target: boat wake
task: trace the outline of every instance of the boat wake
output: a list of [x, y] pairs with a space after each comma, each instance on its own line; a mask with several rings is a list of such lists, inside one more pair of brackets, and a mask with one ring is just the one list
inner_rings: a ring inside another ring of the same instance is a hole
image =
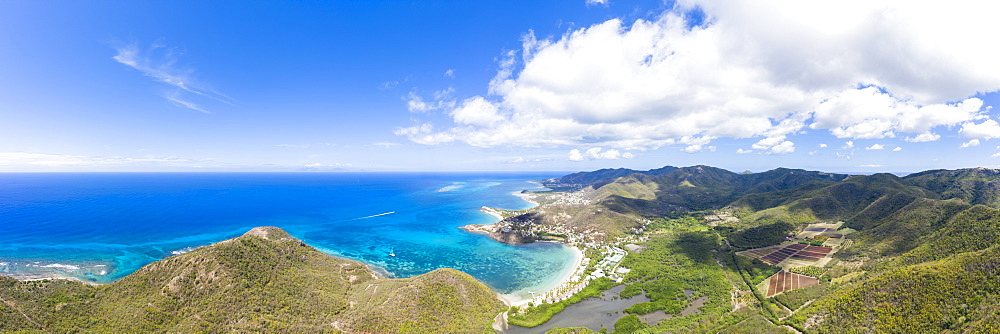
[[395, 213], [395, 211], [391, 211], [389, 212], [383, 213], [369, 216], [351, 219], [352, 220], [358, 220], [371, 218], [376, 217], [383, 216]]

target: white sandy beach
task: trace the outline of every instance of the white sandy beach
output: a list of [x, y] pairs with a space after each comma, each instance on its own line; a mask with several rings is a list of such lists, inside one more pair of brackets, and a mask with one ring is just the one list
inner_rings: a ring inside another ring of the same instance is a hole
[[557, 291], [575, 284], [571, 284], [570, 281], [581, 269], [584, 256], [583, 252], [578, 248], [574, 246], [566, 246], [570, 247], [574, 255], [573, 261], [573, 265], [562, 272], [560, 278], [544, 285], [530, 288], [535, 292], [536, 299], [532, 299], [530, 296], [525, 296], [526, 292], [522, 290], [509, 294], [498, 294], [499, 298], [507, 304], [511, 306], [522, 306], [531, 302], [538, 304], [545, 300], [545, 296], [550, 294], [554, 295]]
[[529, 193], [523, 193], [519, 191], [517, 192], [513, 192], [512, 194], [520, 198], [524, 201], [530, 203], [534, 207], [538, 206], [540, 204], [537, 202], [533, 200], [535, 196]]
[[480, 209], [480, 211], [496, 218], [496, 222], [500, 222], [503, 218], [501, 214], [493, 209], [494, 208], [485, 207], [485, 206]]

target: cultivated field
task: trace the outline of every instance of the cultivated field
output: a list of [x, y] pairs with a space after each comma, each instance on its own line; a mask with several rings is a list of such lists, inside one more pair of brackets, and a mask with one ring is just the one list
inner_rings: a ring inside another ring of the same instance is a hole
[[785, 267], [790, 266], [811, 266], [816, 265], [834, 250], [832, 247], [814, 246], [796, 243], [791, 243], [755, 249], [739, 252], [736, 254], [753, 258], [757, 258], [769, 264], [781, 266]]
[[813, 277], [789, 272], [782, 270], [762, 282], [762, 286], [766, 288], [766, 297], [770, 297], [783, 292], [806, 287], [820, 283], [818, 279]]

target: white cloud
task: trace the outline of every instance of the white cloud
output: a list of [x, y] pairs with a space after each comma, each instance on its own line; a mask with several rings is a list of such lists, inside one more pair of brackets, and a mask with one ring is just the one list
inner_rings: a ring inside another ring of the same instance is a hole
[[1000, 152], [996, 153], [994, 153], [994, 154], [990, 156], [992, 157], [1000, 157]]
[[973, 139], [963, 143], [960, 147], [962, 148], [966, 148], [978, 146], [980, 145], [980, 140], [978, 139]]
[[753, 150], [751, 150], [737, 149], [736, 153], [739, 154], [747, 154], [753, 152]]
[[394, 88], [399, 85], [399, 81], [387, 81], [378, 86], [380, 90], [389, 90]]
[[407, 101], [408, 110], [412, 112], [422, 113], [435, 110], [454, 108], [456, 104], [454, 100], [448, 99], [450, 94], [454, 91], [453, 87], [446, 90], [435, 92], [435, 100], [431, 102], [424, 101], [422, 97], [413, 92], [411, 92], [403, 99]]
[[828, 145], [824, 143], [825, 144], [821, 144], [817, 145], [821, 148], [825, 148], [829, 146]]
[[884, 149], [884, 145], [880, 144], [874, 144], [870, 146], [865, 148], [865, 150], [882, 150]]
[[398, 127], [392, 132], [397, 135], [409, 137], [411, 141], [421, 144], [428, 145], [435, 145], [452, 142], [456, 140], [454, 134], [445, 132], [433, 133], [434, 129], [433, 125], [429, 123], [425, 123], [409, 127]]
[[444, 74], [445, 77], [454, 78], [455, 74], [455, 70], [453, 69], [449, 69], [445, 71]]
[[413, 137], [420, 135], [427, 134], [433, 131], [433, 125], [429, 123], [425, 123], [416, 126], [408, 127], [399, 127], [394, 130], [394, 134], [399, 135], [403, 135]]
[[568, 159], [572, 161], [593, 160], [608, 160], [627, 159], [631, 159], [635, 157], [633, 153], [629, 152], [624, 152], [614, 149], [605, 150], [600, 147], [593, 147], [595, 148], [590, 148], [585, 151], [581, 151], [578, 149], [569, 150]]
[[452, 111], [451, 115], [455, 123], [469, 125], [484, 127], [492, 127], [507, 119], [501, 115], [500, 116], [498, 106], [480, 97], [475, 97], [463, 101], [460, 106]]
[[757, 149], [768, 149], [781, 143], [785, 138], [783, 137], [768, 137], [770, 138], [765, 138], [752, 145], [752, 148]]
[[871, 139], [896, 137], [896, 133], [922, 133], [920, 137], [935, 136], [928, 130], [940, 126], [949, 126], [976, 119], [981, 117], [983, 101], [977, 98], [969, 98], [959, 103], [918, 106], [907, 100], [902, 100], [883, 92], [878, 87], [869, 87], [847, 90], [821, 103], [815, 108], [814, 121], [809, 127], [815, 129], [830, 129], [830, 133], [839, 138]]
[[328, 164], [320, 163], [312, 163], [304, 165], [299, 169], [302, 171], [330, 171], [343, 170], [348, 167], [352, 166], [351, 164], [339, 163]]
[[892, 150], [893, 152], [897, 152], [902, 150], [902, 147], [897, 147]]
[[852, 141], [846, 141], [844, 146], [842, 146], [842, 149], [852, 149], [854, 146], [854, 142]]
[[514, 163], [519, 163], [534, 162], [538, 162], [542, 160], [540, 159], [527, 159], [523, 157], [517, 157], [511, 162]]
[[608, 0], [586, 0], [586, 4], [589, 6], [592, 5], [605, 5], [605, 7], [608, 3]]
[[158, 42], [153, 44], [147, 49], [143, 50], [136, 44], [124, 45], [116, 48], [116, 55], [112, 58], [117, 62], [139, 71], [144, 75], [176, 89], [163, 95], [165, 99], [179, 106], [205, 113], [210, 113], [196, 103], [191, 101], [192, 98], [205, 98], [232, 105], [234, 100], [225, 95], [209, 88], [195, 78], [193, 69], [178, 66], [178, 58], [179, 52]]
[[[983, 102], [972, 95], [1000, 90], [1000, 62], [995, 61], [1000, 44], [982, 42], [979, 32], [992, 30], [993, 3], [960, 1], [944, 6], [921, 2], [842, 1], [835, 2], [684, 0], [656, 19], [627, 22], [617, 19], [574, 30], [553, 39], [539, 39], [529, 32], [522, 40], [522, 50], [504, 53], [497, 74], [487, 87], [490, 95], [469, 97], [451, 113], [451, 123], [437, 132], [409, 138], [417, 142], [462, 142], [479, 147], [516, 146], [602, 145], [620, 149], [654, 149], [662, 146], [683, 144], [686, 151], [703, 144], [681, 142], [682, 137], [756, 138], [756, 146], [771, 153], [790, 152], [795, 148], [789, 137], [807, 129], [828, 131], [838, 138], [871, 139], [911, 135], [927, 138], [937, 132], [960, 124], [969, 138], [977, 134], [966, 126], [983, 117]], [[702, 26], [689, 27], [685, 14], [698, 7], [707, 15]], [[470, 101], [477, 101], [477, 109], [464, 110]], [[434, 135], [448, 140], [427, 141]]]
[[176, 105], [193, 110], [208, 114], [211, 114], [211, 112], [204, 109], [196, 103], [185, 100], [181, 97], [179, 91], [172, 91], [164, 94], [163, 93], [163, 97]]
[[434, 99], [442, 103], [451, 103], [450, 105], [446, 104], [444, 106], [454, 107], [454, 103], [453, 100], [449, 101], [444, 101], [451, 98], [451, 96], [456, 90], [452, 87], [448, 87], [447, 89], [439, 91], [435, 91], [433, 94]]
[[419, 96], [412, 92], [406, 97], [408, 110], [412, 112], [424, 112], [435, 109], [432, 104], [426, 102]]
[[1000, 123], [991, 119], [987, 119], [986, 121], [976, 124], [972, 122], [964, 123], [959, 131], [965, 138], [980, 139], [984, 139], [986, 140], [996, 138], [1000, 138]]
[[794, 152], [795, 148], [793, 142], [789, 141], [784, 141], [779, 144], [770, 148], [769, 154], [785, 154]]
[[592, 159], [607, 159], [614, 160], [620, 158], [620, 152], [616, 150], [609, 150], [602, 152], [602, 148], [591, 148], [586, 151], [588, 157]]
[[911, 138], [912, 137], [906, 137], [904, 140], [908, 142], [927, 142], [939, 140], [941, 136], [930, 132], [926, 132]]

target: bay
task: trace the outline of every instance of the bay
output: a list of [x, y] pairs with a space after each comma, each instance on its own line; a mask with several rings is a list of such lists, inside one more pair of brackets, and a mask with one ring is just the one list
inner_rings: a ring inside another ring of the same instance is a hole
[[111, 283], [149, 263], [239, 235], [256, 226], [278, 226], [323, 252], [368, 263], [390, 277], [408, 277], [447, 267], [465, 271], [502, 294], [515, 294], [550, 284], [573, 266], [571, 249], [552, 242], [515, 246], [498, 243], [482, 235], [466, 233], [459, 225], [492, 223], [496, 219], [479, 211], [482, 205], [516, 210], [528, 208], [532, 205], [511, 194], [526, 189], [540, 189], [538, 184], [527, 181], [556, 177], [559, 173], [253, 173], [0, 173], [0, 274], [22, 278], [54, 276], [70, 276], [98, 283]]

